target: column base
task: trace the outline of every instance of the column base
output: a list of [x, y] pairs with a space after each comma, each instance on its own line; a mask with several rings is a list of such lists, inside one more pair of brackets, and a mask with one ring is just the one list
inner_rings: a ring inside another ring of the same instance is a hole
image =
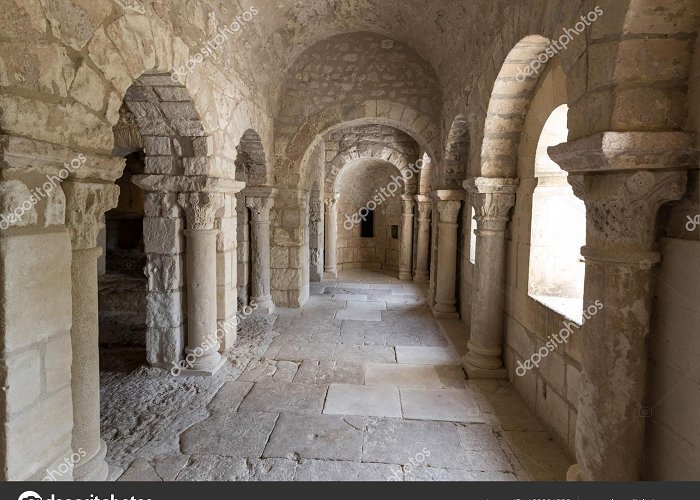
[[455, 311], [453, 312], [444, 312], [437, 309], [437, 307], [432, 309], [433, 316], [437, 319], [452, 319], [450, 320], [460, 319], [460, 317], [459, 313]]
[[571, 465], [567, 471], [566, 480], [568, 482], [579, 482], [583, 480], [581, 472], [581, 468], [579, 464]]
[[216, 374], [227, 362], [227, 358], [221, 356], [220, 359], [214, 366], [207, 368], [206, 367], [202, 368], [195, 367], [187, 369], [182, 369], [179, 376], [188, 377], [210, 377]]
[[74, 481], [104, 481], [107, 479], [109, 471], [109, 467], [105, 459], [107, 448], [106, 443], [102, 440], [100, 440], [100, 447], [98, 451], [93, 457], [86, 461], [82, 460], [75, 465], [73, 471], [73, 477]]
[[400, 271], [399, 274], [399, 280], [405, 281], [409, 281], [413, 280], [413, 277], [410, 271]]
[[466, 359], [466, 357], [462, 357], [462, 365], [466, 373], [469, 380], [508, 380], [508, 374], [506, 368], [502, 367], [497, 369], [484, 369], [470, 364]]
[[338, 274], [337, 269], [327, 269], [325, 270], [324, 271], [324, 278], [327, 279], [337, 279]]
[[416, 274], [413, 279], [414, 283], [419, 284], [429, 284], [430, 280], [428, 275], [426, 275]]
[[256, 309], [254, 314], [258, 316], [268, 316], [274, 313], [276, 309], [276, 307], [272, 300], [271, 296], [266, 296], [268, 297], [252, 298], [250, 303], [254, 303], [258, 305]]

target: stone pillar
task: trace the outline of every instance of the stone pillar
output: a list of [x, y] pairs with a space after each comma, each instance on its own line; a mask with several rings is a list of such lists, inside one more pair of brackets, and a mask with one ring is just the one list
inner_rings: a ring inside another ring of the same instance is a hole
[[73, 409], [73, 424], [72, 445], [73, 451], [85, 457], [74, 465], [73, 478], [79, 481], [104, 481], [108, 476], [108, 467], [105, 460], [106, 446], [100, 435], [100, 393], [98, 283], [98, 258], [103, 250], [97, 246], [98, 231], [103, 227], [104, 212], [117, 206], [119, 189], [115, 184], [68, 181], [62, 184], [66, 195], [66, 221], [72, 244], [71, 280], [72, 312], [71, 342], [72, 346], [71, 382]]
[[575, 446], [578, 463], [570, 468], [568, 478], [572, 480], [633, 481], [640, 480], [644, 443], [646, 408], [647, 347], [651, 320], [655, 266], [661, 260], [656, 248], [658, 211], [662, 204], [682, 198], [686, 191], [687, 173], [680, 169], [697, 168], [698, 154], [695, 150], [693, 133], [607, 132], [549, 149], [550, 156], [568, 172], [575, 194], [585, 202], [587, 211], [587, 239], [582, 251], [586, 264], [584, 306], [590, 319], [585, 320], [580, 334], [583, 341], [583, 371], [580, 384]]
[[215, 213], [221, 206], [221, 199], [215, 194], [202, 192], [200, 193], [181, 193], [178, 197], [178, 204], [185, 209], [188, 227], [184, 232], [187, 242], [187, 300], [188, 324], [186, 355], [187, 370], [182, 370], [182, 375], [212, 375], [226, 362], [219, 352], [219, 342], [217, 336], [216, 239], [218, 232], [214, 227]]
[[251, 301], [258, 305], [256, 312], [265, 315], [271, 315], [275, 309], [275, 305], [272, 300], [271, 289], [270, 233], [270, 212], [274, 204], [274, 197], [278, 190], [261, 188], [246, 188], [244, 192], [246, 196], [246, 207], [250, 209], [251, 245]]
[[429, 196], [423, 195], [417, 195], [415, 198], [417, 202], [418, 218], [418, 223], [416, 239], [417, 240], [416, 249], [416, 266], [414, 278], [414, 282], [420, 284], [425, 284], [430, 282], [429, 268], [430, 264], [429, 259], [431, 214], [432, 212], [432, 202]]
[[323, 202], [320, 197], [321, 195], [318, 190], [312, 190], [309, 206], [309, 237], [310, 259], [310, 282], [322, 282], [324, 261], [323, 250], [324, 245], [323, 236]]
[[333, 194], [326, 197], [324, 201], [325, 207], [325, 235], [324, 233], [325, 260], [324, 264], [325, 272], [329, 274], [333, 277], [337, 277], [337, 232], [338, 206], [339, 194]]
[[433, 309], [434, 317], [442, 319], [458, 319], [459, 315], [456, 306], [457, 243], [458, 217], [464, 195], [464, 191], [448, 190], [444, 190], [436, 192], [438, 213], [439, 213], [437, 254], [437, 276], [435, 292], [435, 305]]
[[412, 280], [413, 249], [414, 209], [415, 203], [414, 196], [405, 194], [402, 197], [402, 230], [400, 250], [399, 277], [400, 280]]
[[464, 187], [471, 193], [477, 221], [474, 284], [475, 293], [472, 300], [470, 335], [467, 352], [463, 359], [463, 366], [470, 379], [507, 379], [508, 375], [502, 360], [503, 328], [503, 284], [505, 264], [505, 233], [511, 208], [515, 205], [515, 192], [519, 183], [518, 179], [502, 178], [476, 178], [464, 183]]

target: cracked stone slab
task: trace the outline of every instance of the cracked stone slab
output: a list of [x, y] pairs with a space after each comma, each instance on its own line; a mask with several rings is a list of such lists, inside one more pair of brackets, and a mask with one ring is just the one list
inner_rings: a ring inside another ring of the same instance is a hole
[[278, 417], [276, 413], [265, 413], [253, 411], [240, 411], [235, 413], [221, 412], [215, 413], [210, 417], [191, 427], [181, 435], [181, 448], [184, 453], [191, 455], [201, 455], [206, 454], [233, 457], [246, 457], [259, 458], [262, 453]]
[[327, 389], [326, 385], [306, 384], [294, 382], [269, 381], [262, 383], [256, 383], [240, 405], [240, 410], [274, 413], [287, 413], [311, 415], [320, 415], [322, 411]]
[[297, 466], [297, 462], [291, 460], [277, 459], [264, 459], [236, 458], [224, 456], [208, 456], [193, 456], [188, 465], [177, 477], [177, 481], [293, 481]]
[[252, 383], [247, 382], [229, 381], [224, 384], [214, 397], [208, 406], [208, 408], [211, 412], [224, 411], [228, 411], [233, 412], [237, 410], [240, 404], [252, 387]]
[[343, 461], [301, 460], [297, 468], [295, 481], [321, 481], [319, 482], [352, 481], [382, 482], [389, 481], [402, 481], [404, 477], [400, 466], [388, 464], [368, 463], [362, 463]]
[[147, 461], [141, 458], [137, 458], [128, 468], [119, 479], [120, 482], [147, 482], [162, 481], [161, 477], [156, 472]]
[[333, 359], [334, 353], [336, 349], [336, 343], [332, 342], [309, 342], [301, 344], [286, 344], [281, 346], [275, 357], [278, 360], [284, 360], [300, 362], [306, 360], [328, 360]]
[[516, 481], [516, 476], [510, 472], [488, 471], [469, 471], [454, 469], [427, 467], [420, 467], [408, 468], [404, 466], [404, 481], [440, 481], [453, 482], [476, 481]]
[[398, 387], [372, 387], [360, 385], [342, 384], [332, 384], [329, 388], [323, 413], [337, 415], [358, 415], [400, 418], [402, 414]]
[[320, 361], [306, 360], [300, 366], [294, 378], [294, 382], [321, 384], [329, 384], [338, 383], [355, 384], [359, 385], [364, 384], [364, 366], [360, 363], [351, 363], [339, 361], [329, 360]]
[[395, 353], [393, 348], [388, 346], [372, 345], [342, 344], [338, 344], [334, 353], [334, 359], [339, 361], [355, 363], [395, 363]]
[[473, 471], [493, 471], [512, 472], [512, 468], [504, 452], [499, 450], [473, 451], [464, 450], [460, 445], [459, 435], [455, 424], [447, 422], [419, 421], [402, 420], [386, 418], [378, 420], [374, 423], [367, 426], [364, 437], [362, 461], [388, 463], [404, 465], [423, 454], [425, 459], [422, 465], [440, 468], [454, 468]]
[[305, 416], [282, 414], [278, 420], [263, 454], [264, 458], [287, 458], [298, 457], [311, 459], [332, 460], [347, 460], [359, 462], [362, 452], [362, 438], [364, 423], [362, 417], [340, 417], [327, 415], [313, 416]]

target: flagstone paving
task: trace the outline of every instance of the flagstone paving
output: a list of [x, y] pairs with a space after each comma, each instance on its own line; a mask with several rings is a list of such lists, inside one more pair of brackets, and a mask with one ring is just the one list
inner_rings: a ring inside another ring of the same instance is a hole
[[261, 356], [250, 361], [242, 371], [226, 373], [212, 398], [210, 392], [204, 416], [177, 435], [177, 448], [135, 459], [121, 479], [234, 480], [384, 480], [563, 480], [571, 460], [507, 382], [467, 381], [460, 365], [459, 357], [444, 337], [424, 300], [425, 288], [377, 273], [357, 271], [345, 274], [337, 281], [311, 284], [311, 300], [301, 309], [279, 309], [272, 329], [277, 334]]

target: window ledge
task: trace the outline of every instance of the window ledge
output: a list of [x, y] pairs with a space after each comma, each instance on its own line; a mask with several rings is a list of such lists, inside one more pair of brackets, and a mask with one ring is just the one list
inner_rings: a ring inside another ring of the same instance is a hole
[[568, 298], [555, 296], [537, 295], [531, 295], [532, 298], [546, 307], [562, 315], [567, 319], [575, 322], [576, 324], [581, 325], [583, 321], [583, 298]]

